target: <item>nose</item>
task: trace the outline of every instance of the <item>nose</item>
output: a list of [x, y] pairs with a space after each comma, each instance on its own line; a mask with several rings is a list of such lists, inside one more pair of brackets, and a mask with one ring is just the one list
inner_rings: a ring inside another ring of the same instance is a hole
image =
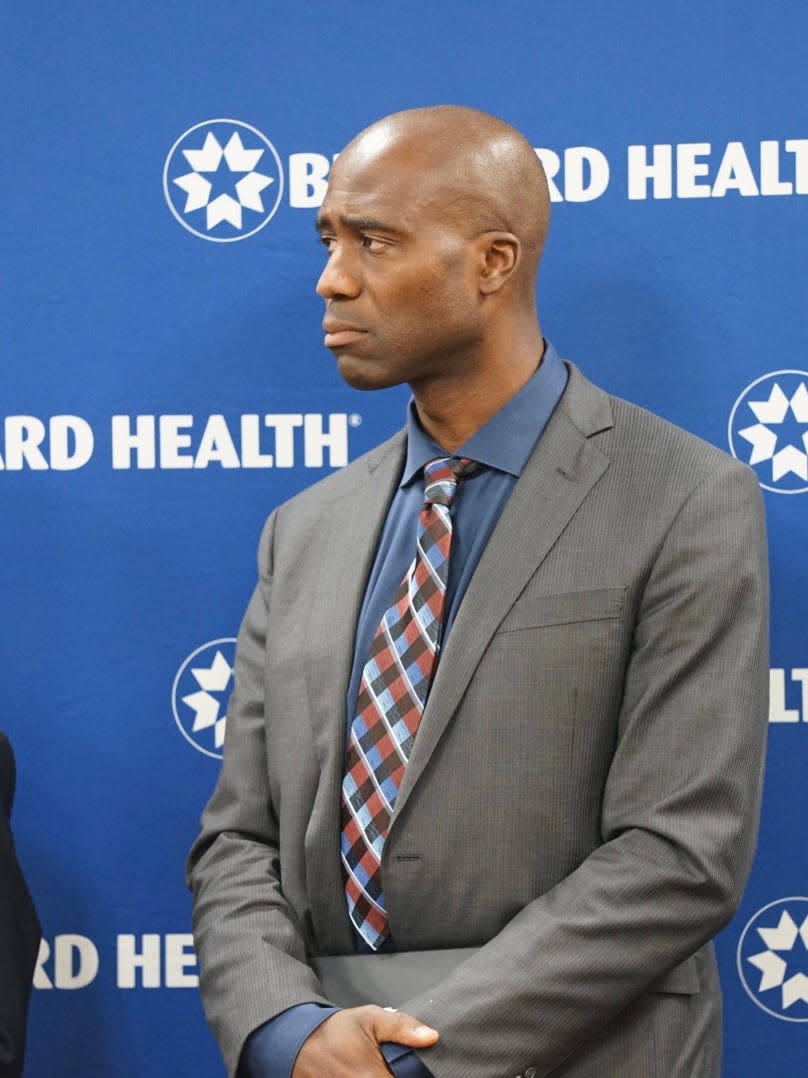
[[346, 264], [344, 252], [338, 247], [331, 251], [328, 261], [316, 285], [316, 293], [321, 297], [326, 300], [355, 298], [361, 291], [361, 285], [355, 273], [352, 273]]

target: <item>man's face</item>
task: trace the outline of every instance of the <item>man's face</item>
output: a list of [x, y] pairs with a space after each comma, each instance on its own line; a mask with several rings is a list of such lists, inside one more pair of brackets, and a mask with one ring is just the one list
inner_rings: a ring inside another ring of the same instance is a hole
[[441, 192], [441, 183], [402, 152], [363, 153], [360, 146], [336, 162], [316, 225], [329, 256], [316, 290], [326, 300], [325, 344], [335, 354], [341, 376], [352, 386], [362, 389], [381, 388], [406, 382], [416, 388], [460, 376], [473, 364], [482, 330], [480, 298], [476, 282], [477, 258], [471, 237], [464, 235]]

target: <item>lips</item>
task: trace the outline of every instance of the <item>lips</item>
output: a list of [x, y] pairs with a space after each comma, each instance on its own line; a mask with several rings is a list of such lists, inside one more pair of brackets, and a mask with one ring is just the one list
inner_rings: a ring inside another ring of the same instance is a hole
[[359, 340], [366, 335], [367, 331], [356, 326], [334, 321], [326, 320], [321, 324], [325, 334], [324, 343], [326, 347], [331, 348], [352, 344]]

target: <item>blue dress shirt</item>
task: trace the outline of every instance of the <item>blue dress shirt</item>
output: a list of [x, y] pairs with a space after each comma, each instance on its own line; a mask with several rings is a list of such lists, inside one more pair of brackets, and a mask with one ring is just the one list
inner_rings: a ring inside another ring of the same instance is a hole
[[[491, 534], [514, 487], [565, 388], [568, 372], [551, 344], [546, 342], [542, 362], [530, 380], [452, 455], [467, 457], [480, 463], [480, 468], [463, 479], [452, 507], [453, 533], [446, 601], [447, 614], [443, 630], [444, 642], [450, 630], [465, 592]], [[407, 423], [407, 455], [401, 479], [388, 511], [357, 624], [352, 671], [347, 694], [347, 714], [353, 718], [362, 673], [375, 631], [412, 561], [416, 544], [417, 519], [423, 502], [423, 466], [431, 460], [448, 454], [421, 429], [413, 401], [409, 403]], [[298, 1052], [309, 1035], [339, 1008], [310, 1004], [295, 1005], [254, 1031], [245, 1044], [240, 1074], [248, 1078], [289, 1078]], [[395, 1078], [431, 1078], [430, 1072], [415, 1053], [403, 1046], [385, 1043], [381, 1050]], [[367, 952], [370, 948], [356, 935], [357, 950]]]

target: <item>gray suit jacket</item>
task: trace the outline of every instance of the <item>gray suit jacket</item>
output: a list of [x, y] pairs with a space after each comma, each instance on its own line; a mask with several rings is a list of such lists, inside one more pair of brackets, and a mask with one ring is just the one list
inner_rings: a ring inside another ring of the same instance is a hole
[[[594, 387], [573, 366], [566, 391], [514, 490], [470, 583], [443, 654], [397, 802], [383, 856], [383, 877], [392, 933], [401, 950], [485, 945], [433, 990], [407, 1002], [406, 1009], [441, 1032], [440, 1042], [421, 1055], [437, 1078], [511, 1078], [522, 1074], [576, 1078], [708, 1078], [720, 1072], [720, 994], [710, 941], [739, 903], [755, 843], [767, 709], [767, 573], [761, 496], [752, 470], [677, 428]], [[404, 438], [402, 434], [280, 507], [267, 521], [259, 551], [260, 579], [242, 625], [223, 767], [189, 863], [204, 1004], [232, 1075], [249, 1032], [295, 1003], [326, 1001], [306, 956], [353, 950], [338, 856], [339, 798], [345, 740], [345, 700], [357, 615], [383, 520], [402, 467]]]

